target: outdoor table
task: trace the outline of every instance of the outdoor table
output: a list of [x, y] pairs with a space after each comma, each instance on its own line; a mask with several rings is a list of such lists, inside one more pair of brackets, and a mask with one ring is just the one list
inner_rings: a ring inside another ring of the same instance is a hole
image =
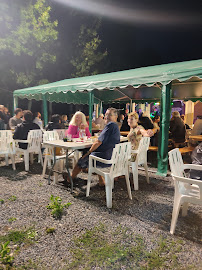
[[[52, 172], [56, 162], [56, 147], [58, 147], [63, 148], [66, 152], [66, 167], [67, 171], [71, 184], [71, 192], [73, 192], [73, 182], [69, 169], [68, 160], [68, 156], [73, 152], [76, 150], [81, 150], [86, 148], [90, 148], [92, 146], [93, 142], [92, 140], [81, 142], [79, 138], [78, 139], [74, 139], [74, 141], [72, 142], [65, 142], [62, 140], [58, 140], [43, 142], [43, 147], [53, 147], [54, 149], [53, 153], [54, 153], [53, 159], [53, 163], [52, 168], [49, 173], [48, 182], [48, 184], [50, 184], [50, 180], [51, 170]], [[120, 142], [128, 141], [127, 140], [127, 138], [121, 136], [120, 138]], [[69, 155], [69, 151], [71, 150], [71, 152]]]
[[190, 139], [197, 141], [202, 141], [202, 135], [196, 135], [194, 136], [189, 136], [189, 140]]

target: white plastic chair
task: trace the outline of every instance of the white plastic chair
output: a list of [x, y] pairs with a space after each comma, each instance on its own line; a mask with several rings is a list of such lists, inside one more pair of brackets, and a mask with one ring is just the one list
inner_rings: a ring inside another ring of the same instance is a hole
[[[111, 160], [108, 160], [104, 159], [94, 156], [91, 154], [89, 157], [89, 161], [88, 180], [86, 194], [87, 198], [89, 196], [91, 180], [92, 174], [95, 173], [104, 177], [105, 179], [106, 202], [108, 208], [112, 208], [112, 191], [114, 184], [114, 178], [120, 176], [124, 175], [126, 179], [127, 188], [129, 197], [132, 201], [132, 198], [129, 178], [128, 161], [130, 157], [131, 153], [131, 143], [129, 142], [125, 142], [127, 143], [123, 143], [117, 144], [113, 150], [112, 156]], [[103, 168], [97, 168], [96, 166], [96, 162], [98, 161], [105, 164], [111, 164], [111, 167], [109, 172], [105, 172]]]
[[202, 170], [202, 165], [188, 164], [183, 164], [183, 162], [181, 154], [178, 148], [174, 149], [169, 152], [169, 160], [172, 178], [173, 178], [175, 188], [174, 201], [170, 231], [171, 234], [174, 234], [176, 225], [181, 205], [182, 207], [182, 216], [187, 216], [188, 204], [189, 203], [202, 205], [202, 181], [189, 178], [187, 178], [185, 173], [184, 170], [189, 169], [198, 170]]
[[[33, 155], [34, 153], [39, 155], [39, 158], [41, 162], [41, 163], [43, 167], [43, 162], [41, 149], [42, 137], [42, 132], [39, 128], [38, 130], [30, 130], [27, 137], [27, 140], [14, 140], [17, 142], [16, 145], [16, 153], [25, 155], [24, 156], [25, 170], [25, 171], [29, 171], [29, 159], [31, 163], [33, 163]], [[26, 143], [28, 144], [27, 149], [23, 149], [18, 146], [19, 141], [21, 143]], [[29, 153], [30, 155], [31, 153], [30, 158], [29, 157]]]
[[0, 133], [0, 155], [3, 155], [5, 158], [6, 163], [7, 167], [9, 165], [8, 160], [9, 155], [12, 161], [12, 166], [13, 170], [16, 170], [15, 163], [15, 143], [13, 139], [12, 132], [11, 130], [1, 130]]
[[[42, 177], [46, 177], [45, 176], [47, 165], [51, 166], [51, 162], [53, 162], [54, 156], [54, 148], [52, 147], [46, 147], [45, 151], [44, 152], [45, 156], [43, 168]], [[64, 167], [64, 161], [66, 158], [66, 154], [62, 154], [60, 155], [56, 155], [55, 157], [56, 161], [55, 163], [54, 170], [58, 170], [58, 171], [62, 172]], [[58, 134], [55, 129], [54, 131], [45, 131], [43, 135], [43, 142], [50, 141], [59, 140], [59, 134]], [[54, 184], [58, 182], [58, 173], [56, 172], [54, 172]]]
[[56, 131], [59, 137], [59, 140], [63, 140], [63, 139], [65, 136], [65, 131], [67, 130], [63, 129], [55, 129], [52, 131]]
[[131, 167], [132, 165], [133, 180], [134, 186], [134, 190], [138, 190], [138, 166], [143, 165], [145, 170], [147, 183], [149, 184], [149, 179], [147, 161], [147, 152], [149, 147], [150, 141], [150, 137], [142, 137], [139, 144], [138, 150], [132, 150], [131, 153], [135, 153], [137, 154], [135, 162], [130, 162]]

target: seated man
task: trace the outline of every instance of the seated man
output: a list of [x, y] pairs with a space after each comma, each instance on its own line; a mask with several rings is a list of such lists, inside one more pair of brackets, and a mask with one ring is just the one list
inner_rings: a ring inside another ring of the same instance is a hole
[[[74, 168], [72, 172], [72, 179], [74, 179], [79, 173], [82, 169], [87, 169], [89, 164], [89, 155], [91, 154], [101, 158], [110, 160], [112, 155], [113, 149], [120, 141], [120, 133], [117, 123], [116, 125], [117, 117], [118, 117], [117, 110], [113, 108], [109, 108], [106, 112], [105, 117], [105, 121], [106, 125], [105, 127], [98, 138], [93, 144], [88, 152], [81, 157], [78, 162]], [[105, 184], [103, 179], [100, 175], [99, 177], [99, 185], [102, 186]], [[97, 162], [97, 165], [101, 167], [106, 167], [106, 164], [100, 163]], [[65, 180], [69, 180], [67, 176], [67, 174], [64, 175]]]
[[[33, 115], [31, 111], [25, 109], [23, 117], [23, 122], [20, 124], [18, 124], [16, 129], [14, 133], [13, 139], [23, 140], [27, 140], [28, 132], [31, 130], [36, 130], [41, 128], [35, 123], [33, 123]], [[27, 149], [27, 143], [19, 143], [19, 147], [23, 149]]]
[[97, 117], [94, 123], [96, 123], [94, 124], [99, 126], [101, 130], [103, 130], [105, 125], [105, 122], [103, 118], [104, 118], [104, 115], [101, 113], [98, 118]]
[[23, 116], [23, 112], [22, 109], [18, 108], [15, 110], [15, 117], [14, 115], [11, 119], [10, 117], [9, 124], [9, 126], [11, 130], [16, 130], [14, 129], [18, 126], [17, 125], [22, 123], [22, 121], [21, 117]]

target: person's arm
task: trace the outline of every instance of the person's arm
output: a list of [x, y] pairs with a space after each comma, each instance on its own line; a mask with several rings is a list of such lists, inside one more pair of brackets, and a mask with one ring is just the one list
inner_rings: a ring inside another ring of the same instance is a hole
[[91, 134], [88, 127], [86, 127], [85, 130], [86, 136], [91, 137]]
[[13, 139], [21, 139], [20, 134], [20, 128], [17, 126], [13, 136]]
[[16, 125], [16, 123], [14, 119], [10, 118], [9, 123], [10, 130], [11, 129], [15, 129]]
[[93, 144], [89, 150], [82, 158], [84, 158], [89, 155], [97, 149], [97, 148], [103, 143], [97, 139]]

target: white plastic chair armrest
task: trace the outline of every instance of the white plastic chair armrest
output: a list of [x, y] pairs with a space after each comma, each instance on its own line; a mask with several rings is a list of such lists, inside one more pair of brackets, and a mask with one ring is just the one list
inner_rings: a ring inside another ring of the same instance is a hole
[[15, 142], [20, 143], [29, 143], [28, 140], [14, 140]]
[[108, 164], [112, 164], [112, 161], [111, 160], [107, 160], [96, 156], [90, 155], [90, 159], [91, 158], [102, 163]]
[[202, 181], [200, 180], [193, 179], [189, 178], [181, 177], [171, 174], [173, 178], [177, 181], [186, 183], [192, 185], [197, 185], [199, 187], [200, 199], [202, 199]]
[[137, 150], [131, 150], [131, 153], [135, 153], [138, 154], [140, 152]]
[[202, 170], [202, 165], [192, 164], [184, 164], [183, 168], [186, 169], [200, 170]]

